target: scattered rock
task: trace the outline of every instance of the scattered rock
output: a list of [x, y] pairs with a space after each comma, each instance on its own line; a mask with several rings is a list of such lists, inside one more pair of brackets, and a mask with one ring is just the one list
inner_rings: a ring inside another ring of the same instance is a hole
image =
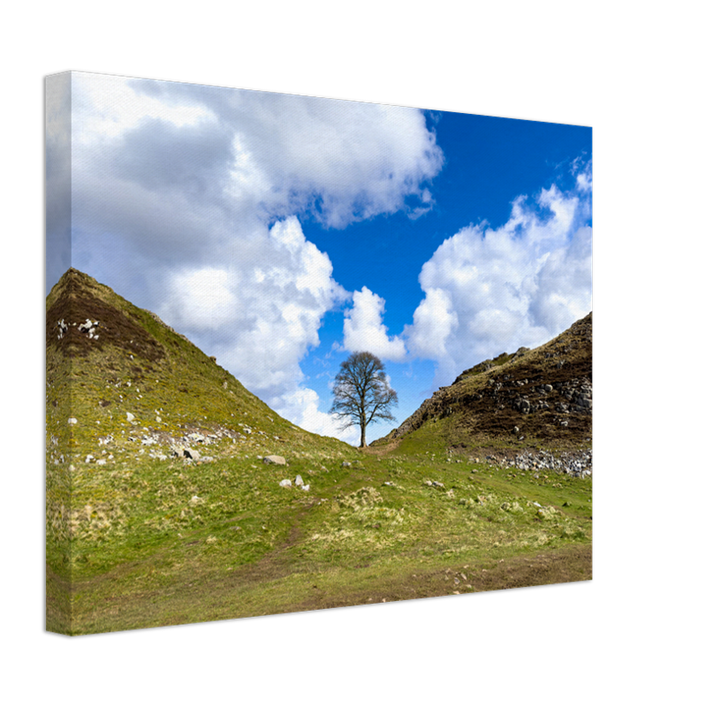
[[304, 485], [302, 485], [301, 488], [304, 491], [309, 491], [310, 487], [309, 483]]
[[292, 483], [290, 479], [284, 479], [278, 483], [280, 486], [286, 488], [292, 487]]
[[70, 425], [74, 425], [78, 422], [76, 418], [72, 417], [68, 419], [68, 424]]
[[174, 444], [170, 446], [170, 455], [173, 457], [184, 457], [184, 450], [182, 446], [176, 445]]
[[135, 418], [134, 414], [127, 412], [126, 414], [128, 423], [129, 422], [131, 422], [136, 419]]
[[295, 485], [297, 486], [301, 486], [303, 485], [303, 481], [302, 477], [298, 474], [295, 479]]
[[183, 451], [185, 457], [190, 459], [197, 462], [200, 458], [200, 453], [193, 449], [186, 447]]
[[346, 461], [344, 461], [341, 466], [344, 468], [346, 468], [351, 467], [351, 463]]
[[444, 488], [444, 484], [441, 482], [430, 480], [426, 480], [425, 479], [424, 484], [431, 487], [441, 488]]
[[549, 470], [582, 478], [592, 475], [592, 450], [554, 453], [547, 451], [541, 450], [536, 452], [524, 451], [513, 456], [509, 455], [489, 455], [485, 458], [492, 464], [506, 469], [513, 468], [523, 471], [540, 470]]

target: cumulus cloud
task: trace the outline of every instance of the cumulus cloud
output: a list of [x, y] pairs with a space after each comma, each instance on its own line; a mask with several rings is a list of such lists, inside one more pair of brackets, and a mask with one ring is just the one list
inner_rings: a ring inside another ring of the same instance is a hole
[[205, 267], [197, 270], [180, 272], [170, 278], [169, 291], [170, 296], [162, 312], [163, 316], [181, 326], [184, 330], [201, 331], [205, 329], [217, 329], [235, 323], [239, 316], [240, 308], [238, 299], [235, 293], [231, 276], [225, 269]]
[[335, 437], [353, 445], [358, 445], [360, 436], [357, 428], [343, 428], [333, 416], [320, 410], [320, 398], [314, 390], [304, 387], [300, 387], [290, 393], [280, 396], [270, 402], [271, 406], [282, 416], [295, 422], [298, 426], [322, 435]]
[[[73, 169], [72, 192], [73, 263], [144, 307], [154, 311], [212, 355], [258, 395], [320, 432], [332, 429], [308, 389], [302, 386], [301, 359], [319, 342], [318, 331], [324, 315], [344, 302], [349, 295], [333, 280], [331, 260], [305, 238], [297, 215], [311, 216], [326, 227], [340, 229], [356, 221], [401, 210], [414, 217], [433, 206], [429, 183], [442, 167], [443, 155], [419, 110], [164, 82], [129, 80], [91, 74], [71, 74]], [[384, 337], [395, 353], [404, 347]], [[51, 223], [62, 220], [48, 214]]]
[[276, 224], [265, 233], [262, 249], [255, 249], [253, 238], [238, 246], [237, 257], [230, 263], [222, 266], [188, 269], [169, 275], [168, 295], [158, 313], [176, 328], [185, 332], [205, 350], [210, 352], [252, 390], [262, 392], [264, 398], [274, 398], [293, 391], [302, 379], [299, 363], [309, 349], [319, 344], [318, 332], [323, 315], [346, 298], [347, 294], [332, 278], [332, 266], [328, 257], [305, 239], [298, 218], [292, 217]]
[[344, 348], [349, 351], [367, 351], [383, 359], [394, 361], [399, 361], [405, 358], [407, 352], [403, 341], [399, 336], [388, 337], [387, 328], [382, 322], [382, 317], [385, 307], [385, 300], [364, 286], [361, 291], [353, 292], [353, 307], [346, 312], [343, 329], [344, 335]]
[[451, 298], [445, 290], [431, 287], [426, 291], [426, 296], [414, 313], [412, 326], [405, 329], [408, 340], [408, 346], [415, 355], [424, 358], [438, 360], [447, 357], [446, 342], [451, 334], [458, 326], [458, 315], [453, 311]]
[[563, 192], [555, 186], [543, 190], [533, 198], [521, 196], [514, 201], [508, 222], [494, 230], [486, 223], [466, 227], [444, 242], [423, 266], [419, 278], [425, 297], [415, 311], [412, 325], [406, 327], [404, 334], [411, 354], [438, 362], [436, 384], [446, 384], [466, 368], [504, 351], [513, 351], [523, 345], [536, 346], [556, 335], [591, 310], [591, 211], [591, 175], [589, 165], [584, 165], [573, 188]]

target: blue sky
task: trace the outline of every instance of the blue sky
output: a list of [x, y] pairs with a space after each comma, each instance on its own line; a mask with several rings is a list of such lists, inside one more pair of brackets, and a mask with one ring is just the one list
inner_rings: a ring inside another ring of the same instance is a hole
[[[307, 429], [357, 442], [358, 430], [342, 433], [329, 415], [332, 379], [350, 350], [366, 349], [382, 357], [399, 397], [398, 424], [435, 390], [484, 358], [546, 341], [589, 312], [592, 305], [592, 134], [590, 128], [192, 85], [75, 73], [50, 80], [47, 123], [48, 290], [69, 264], [63, 247], [72, 237], [72, 264], [183, 332], [281, 414]], [[72, 217], [66, 210], [68, 155], [72, 155]], [[370, 427], [369, 440], [387, 433], [393, 424]], [[72, 128], [54, 106], [72, 106]]]

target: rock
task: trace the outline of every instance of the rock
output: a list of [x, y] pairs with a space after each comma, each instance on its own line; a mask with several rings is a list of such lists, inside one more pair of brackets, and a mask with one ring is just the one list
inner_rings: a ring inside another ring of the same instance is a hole
[[170, 450], [171, 456], [176, 457], [183, 457], [184, 455], [184, 450], [182, 446], [176, 445], [174, 444], [170, 446]]
[[344, 461], [341, 466], [344, 468], [346, 468], [351, 467], [351, 463], [346, 461]]
[[308, 484], [304, 485], [302, 485], [301, 488], [304, 491], [309, 491], [310, 487], [310, 485]]
[[72, 417], [68, 419], [68, 424], [70, 425], [74, 425], [78, 422], [76, 418]]
[[543, 387], [544, 391], [548, 393], [553, 391], [553, 386], [550, 384], [545, 384]]
[[302, 477], [298, 474], [295, 479], [295, 485], [297, 486], [301, 486], [303, 485], [303, 481]]
[[252, 432], [251, 428], [245, 427], [244, 429], [243, 427], [243, 432], [248, 435], [252, 433]]
[[290, 479], [284, 479], [278, 483], [280, 486], [286, 488], [292, 487], [292, 483]]
[[129, 422], [132, 422], [135, 418], [134, 414], [127, 412], [126, 414], [128, 423]]
[[214, 462], [214, 458], [210, 456], [202, 456], [199, 460], [200, 462], [207, 463]]
[[186, 446], [183, 451], [185, 457], [190, 459], [197, 462], [200, 458], [200, 453]]
[[268, 464], [282, 465], [286, 465], [286, 461], [284, 457], [276, 455], [270, 455], [263, 458], [263, 463]]
[[97, 465], [104, 465], [107, 463], [106, 459], [100, 459], [96, 461]]

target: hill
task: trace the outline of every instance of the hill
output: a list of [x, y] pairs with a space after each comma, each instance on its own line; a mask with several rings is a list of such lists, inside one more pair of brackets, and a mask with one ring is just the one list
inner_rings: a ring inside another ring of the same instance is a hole
[[[319, 437], [294, 426], [245, 389], [240, 382], [187, 339], [162, 322], [154, 313], [136, 307], [107, 287], [73, 268], [66, 272], [47, 297], [46, 342], [48, 428], [69, 454], [105, 455], [111, 449], [116, 464], [147, 452], [150, 456], [162, 449], [172, 454], [174, 446], [188, 450], [210, 446], [220, 456], [230, 446], [278, 454], [287, 449], [295, 451], [329, 444], [333, 452], [345, 446], [335, 440]], [[97, 447], [100, 439], [109, 441]]]
[[504, 453], [543, 449], [571, 451], [576, 450], [590, 450], [592, 438], [592, 312], [551, 341], [534, 349], [521, 348], [513, 354], [502, 353], [495, 358], [484, 361], [465, 371], [449, 386], [441, 388], [395, 430], [373, 444], [380, 446], [438, 434], [450, 448]]

